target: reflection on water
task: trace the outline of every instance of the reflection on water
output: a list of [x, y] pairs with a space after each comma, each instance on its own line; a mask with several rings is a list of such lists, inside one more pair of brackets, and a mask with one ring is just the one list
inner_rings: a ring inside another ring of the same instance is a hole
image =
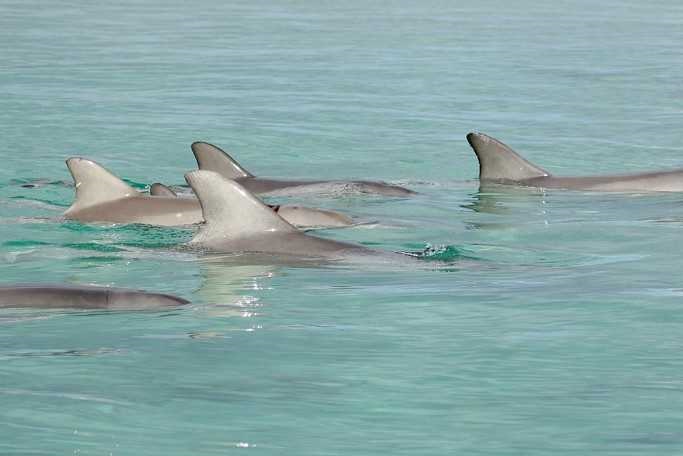
[[542, 189], [527, 187], [515, 186], [491, 183], [480, 184], [478, 192], [471, 194], [472, 200], [460, 206], [476, 212], [495, 214], [508, 214], [513, 213], [516, 206], [521, 205], [537, 204], [542, 205], [546, 204], [547, 193]]
[[474, 220], [466, 220], [466, 227], [471, 230], [506, 230], [529, 222], [549, 224], [548, 211], [548, 196], [546, 192], [536, 188], [512, 186], [497, 184], [481, 184], [479, 191], [470, 195], [470, 200], [460, 206], [475, 213], [482, 215], [490, 215], [494, 217], [478, 217]]
[[212, 315], [226, 317], [233, 316], [248, 317], [253, 316], [261, 305], [257, 292], [269, 286], [269, 281], [277, 271], [277, 267], [267, 264], [244, 264], [244, 260], [240, 256], [218, 255], [211, 256], [207, 255], [199, 258], [199, 267], [201, 283], [197, 293], [201, 300], [211, 305], [206, 311]]

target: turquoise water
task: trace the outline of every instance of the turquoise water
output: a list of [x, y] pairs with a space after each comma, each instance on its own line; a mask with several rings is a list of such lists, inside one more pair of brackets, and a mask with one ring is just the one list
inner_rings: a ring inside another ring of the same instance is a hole
[[[0, 312], [0, 454], [164, 455], [285, 454], [537, 455], [582, 454], [674, 455], [683, 453], [683, 329], [680, 237], [683, 223], [683, 195], [619, 195], [558, 191], [543, 193], [502, 188], [479, 192], [476, 161], [463, 136], [474, 129], [496, 136], [545, 168], [566, 175], [683, 167], [683, 4], [674, 1], [458, 2], [215, 2], [34, 2], [0, 2], [0, 281], [116, 285], [177, 294], [194, 301], [190, 308], [160, 313], [5, 311]], [[456, 263], [426, 262], [422, 268], [239, 266], [176, 247], [191, 237], [192, 230], [81, 224], [57, 219], [74, 195], [63, 159], [76, 154], [93, 158], [132, 182], [182, 183], [182, 173], [195, 167], [189, 143], [204, 139], [229, 149], [253, 173], [269, 177], [354, 178], [385, 179], [420, 191], [414, 199], [308, 198], [298, 201], [350, 213], [369, 225], [323, 235], [388, 250], [448, 249]], [[20, 186], [37, 179], [49, 182], [34, 189]]]

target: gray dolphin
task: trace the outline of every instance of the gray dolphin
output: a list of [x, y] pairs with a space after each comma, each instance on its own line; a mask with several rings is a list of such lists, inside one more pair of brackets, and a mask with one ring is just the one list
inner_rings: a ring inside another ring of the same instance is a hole
[[480, 166], [480, 179], [481, 183], [490, 182], [518, 185], [541, 188], [555, 188], [600, 191], [621, 192], [678, 192], [683, 191], [683, 169], [627, 175], [595, 176], [577, 177], [555, 177], [545, 170], [527, 161], [505, 144], [491, 137], [481, 133], [469, 133], [466, 138], [477, 156]]
[[216, 172], [226, 178], [234, 180], [250, 192], [257, 195], [273, 194], [282, 195], [294, 195], [319, 193], [326, 194], [339, 194], [362, 193], [404, 197], [415, 194], [415, 192], [403, 187], [382, 182], [368, 181], [304, 181], [267, 179], [254, 176], [245, 169], [226, 152], [214, 145], [204, 142], [195, 142], [191, 146], [200, 170], [204, 170]]
[[76, 194], [74, 203], [64, 214], [65, 218], [88, 222], [140, 223], [165, 226], [174, 226], [195, 224], [203, 221], [201, 207], [192, 199], [158, 196], [150, 196], [142, 194], [95, 162], [84, 158], [70, 158], [65, 162], [75, 182]]
[[[150, 196], [140, 193], [94, 161], [82, 158], [70, 158], [66, 162], [75, 182], [76, 198], [73, 204], [64, 214], [65, 218], [88, 222], [140, 223], [164, 226], [179, 226], [199, 223], [203, 221], [201, 206], [196, 198], [179, 197], [171, 190], [161, 184], [154, 184], [150, 190]], [[335, 212], [297, 206], [286, 205], [273, 207], [284, 218], [296, 226], [306, 229], [350, 226], [354, 223], [349, 217]]]
[[120, 310], [150, 310], [176, 307], [189, 304], [187, 300], [167, 294], [150, 293], [138, 290], [91, 286], [59, 285], [22, 285], [0, 286], [0, 308], [31, 308], [54, 309], [97, 309]]
[[165, 185], [160, 183], [154, 183], [150, 186], [149, 193], [152, 197], [153, 196], [178, 197], [178, 194], [172, 190], [172, 189]]
[[[380, 261], [415, 260], [405, 255], [372, 250], [359, 245], [320, 238], [303, 233], [295, 228], [253, 195], [239, 183], [211, 171], [198, 170], [185, 175], [186, 180], [197, 196], [202, 206], [205, 222], [189, 244], [215, 252], [263, 254], [272, 259], [273, 254], [290, 259], [304, 257], [329, 260], [372, 258]], [[228, 217], [232, 213], [241, 213], [240, 218]]]
[[[301, 229], [312, 229], [335, 228], [349, 227], [355, 224], [352, 218], [340, 213], [332, 211], [295, 205], [266, 205], [276, 212], [289, 223]], [[167, 186], [160, 183], [154, 183], [150, 188], [150, 195], [157, 196], [181, 197], [197, 199], [193, 196], [180, 196]]]

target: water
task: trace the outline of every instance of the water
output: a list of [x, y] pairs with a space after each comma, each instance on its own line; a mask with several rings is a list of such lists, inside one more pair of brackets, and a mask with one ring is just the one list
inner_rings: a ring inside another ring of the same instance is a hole
[[[500, 455], [615, 454], [679, 455], [683, 450], [683, 386], [680, 237], [683, 221], [683, 195], [614, 195], [558, 191], [478, 190], [476, 161], [463, 136], [476, 129], [500, 138], [546, 169], [565, 175], [682, 167], [683, 5], [675, 1], [457, 2], [181, 2], [43, 2], [3, 0], [0, 4], [0, 277], [2, 282], [61, 282], [123, 286], [177, 294], [195, 302], [190, 308], [159, 313], [4, 311], [0, 314], [0, 454], [174, 455], [273, 454], [463, 454]], [[177, 247], [192, 236], [191, 230], [80, 224], [57, 219], [73, 196], [63, 159], [76, 154], [92, 158], [134, 183], [182, 183], [182, 173], [194, 167], [189, 143], [205, 139], [227, 148], [254, 174], [272, 177], [388, 179], [420, 191], [415, 199], [305, 198], [302, 202], [343, 211], [373, 225], [323, 234], [387, 250], [446, 249], [456, 264], [429, 261], [422, 268], [232, 266]], [[50, 183], [31, 189], [20, 184], [46, 178]]]

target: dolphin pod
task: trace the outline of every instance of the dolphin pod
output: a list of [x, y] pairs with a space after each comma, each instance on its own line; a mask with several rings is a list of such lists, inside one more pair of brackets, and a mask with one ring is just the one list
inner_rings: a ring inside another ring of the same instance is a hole
[[339, 194], [362, 193], [401, 197], [409, 196], [416, 193], [412, 190], [399, 186], [377, 181], [333, 181], [317, 180], [305, 181], [268, 179], [256, 177], [250, 173], [226, 152], [214, 145], [204, 142], [194, 142], [191, 147], [200, 170], [204, 170], [216, 172], [226, 178], [234, 180], [251, 193], [258, 195], [276, 194], [281, 195], [297, 195], [311, 193], [326, 193]]
[[118, 310], [156, 310], [177, 307], [189, 304], [187, 300], [172, 295], [146, 292], [138, 290], [91, 286], [59, 285], [15, 285], [11, 286], [0, 286], [0, 308], [30, 308], [53, 309], [95, 309]]
[[[163, 226], [176, 226], [196, 224], [203, 221], [201, 206], [195, 197], [179, 197], [167, 187], [157, 183], [152, 186], [149, 195], [145, 195], [134, 189], [107, 170], [95, 162], [84, 158], [69, 158], [66, 163], [75, 183], [76, 197], [73, 205], [64, 212], [65, 218], [88, 222], [140, 223]], [[271, 207], [285, 219], [294, 225], [303, 229], [340, 227], [353, 225], [353, 220], [346, 216], [336, 212], [299, 206], [283, 205]], [[239, 213], [233, 212], [225, 217], [236, 217]]]
[[[153, 184], [148, 195], [142, 194], [93, 161], [82, 158], [69, 158], [66, 163], [75, 183], [75, 200], [64, 214], [65, 218], [89, 222], [141, 223], [168, 226], [199, 224], [199, 228], [189, 245], [213, 252], [249, 254], [264, 257], [270, 265], [282, 256], [289, 264], [304, 258], [318, 262], [355, 261], [378, 261], [389, 264], [417, 261], [411, 255], [369, 249], [361, 245], [321, 238], [303, 232], [296, 228], [349, 226], [353, 223], [351, 219], [335, 212], [290, 205], [272, 206], [265, 204], [256, 195], [279, 195], [371, 193], [389, 196], [406, 196], [416, 193], [408, 189], [382, 182], [362, 181], [303, 181], [264, 179], [253, 176], [221, 149], [205, 142], [194, 142], [192, 149], [200, 169], [186, 174], [185, 178], [196, 196], [180, 196], [162, 184]], [[683, 191], [683, 169], [627, 175], [572, 177], [557, 177], [528, 161], [500, 141], [481, 133], [468, 133], [467, 139], [478, 159], [480, 166], [479, 176], [481, 184], [494, 183], [532, 187], [621, 192], [666, 192]], [[170, 308], [185, 305], [188, 301], [174, 296], [134, 290], [86, 286], [46, 285], [0, 286], [0, 308], [18, 307], [39, 308], [141, 310]]]
[[683, 191], [683, 169], [626, 175], [571, 177], [557, 177], [526, 160], [504, 143], [485, 134], [472, 132], [467, 135], [467, 140], [477, 156], [480, 166], [479, 178], [482, 183], [490, 182], [519, 185], [540, 188], [552, 188], [615, 192], [678, 192]]

